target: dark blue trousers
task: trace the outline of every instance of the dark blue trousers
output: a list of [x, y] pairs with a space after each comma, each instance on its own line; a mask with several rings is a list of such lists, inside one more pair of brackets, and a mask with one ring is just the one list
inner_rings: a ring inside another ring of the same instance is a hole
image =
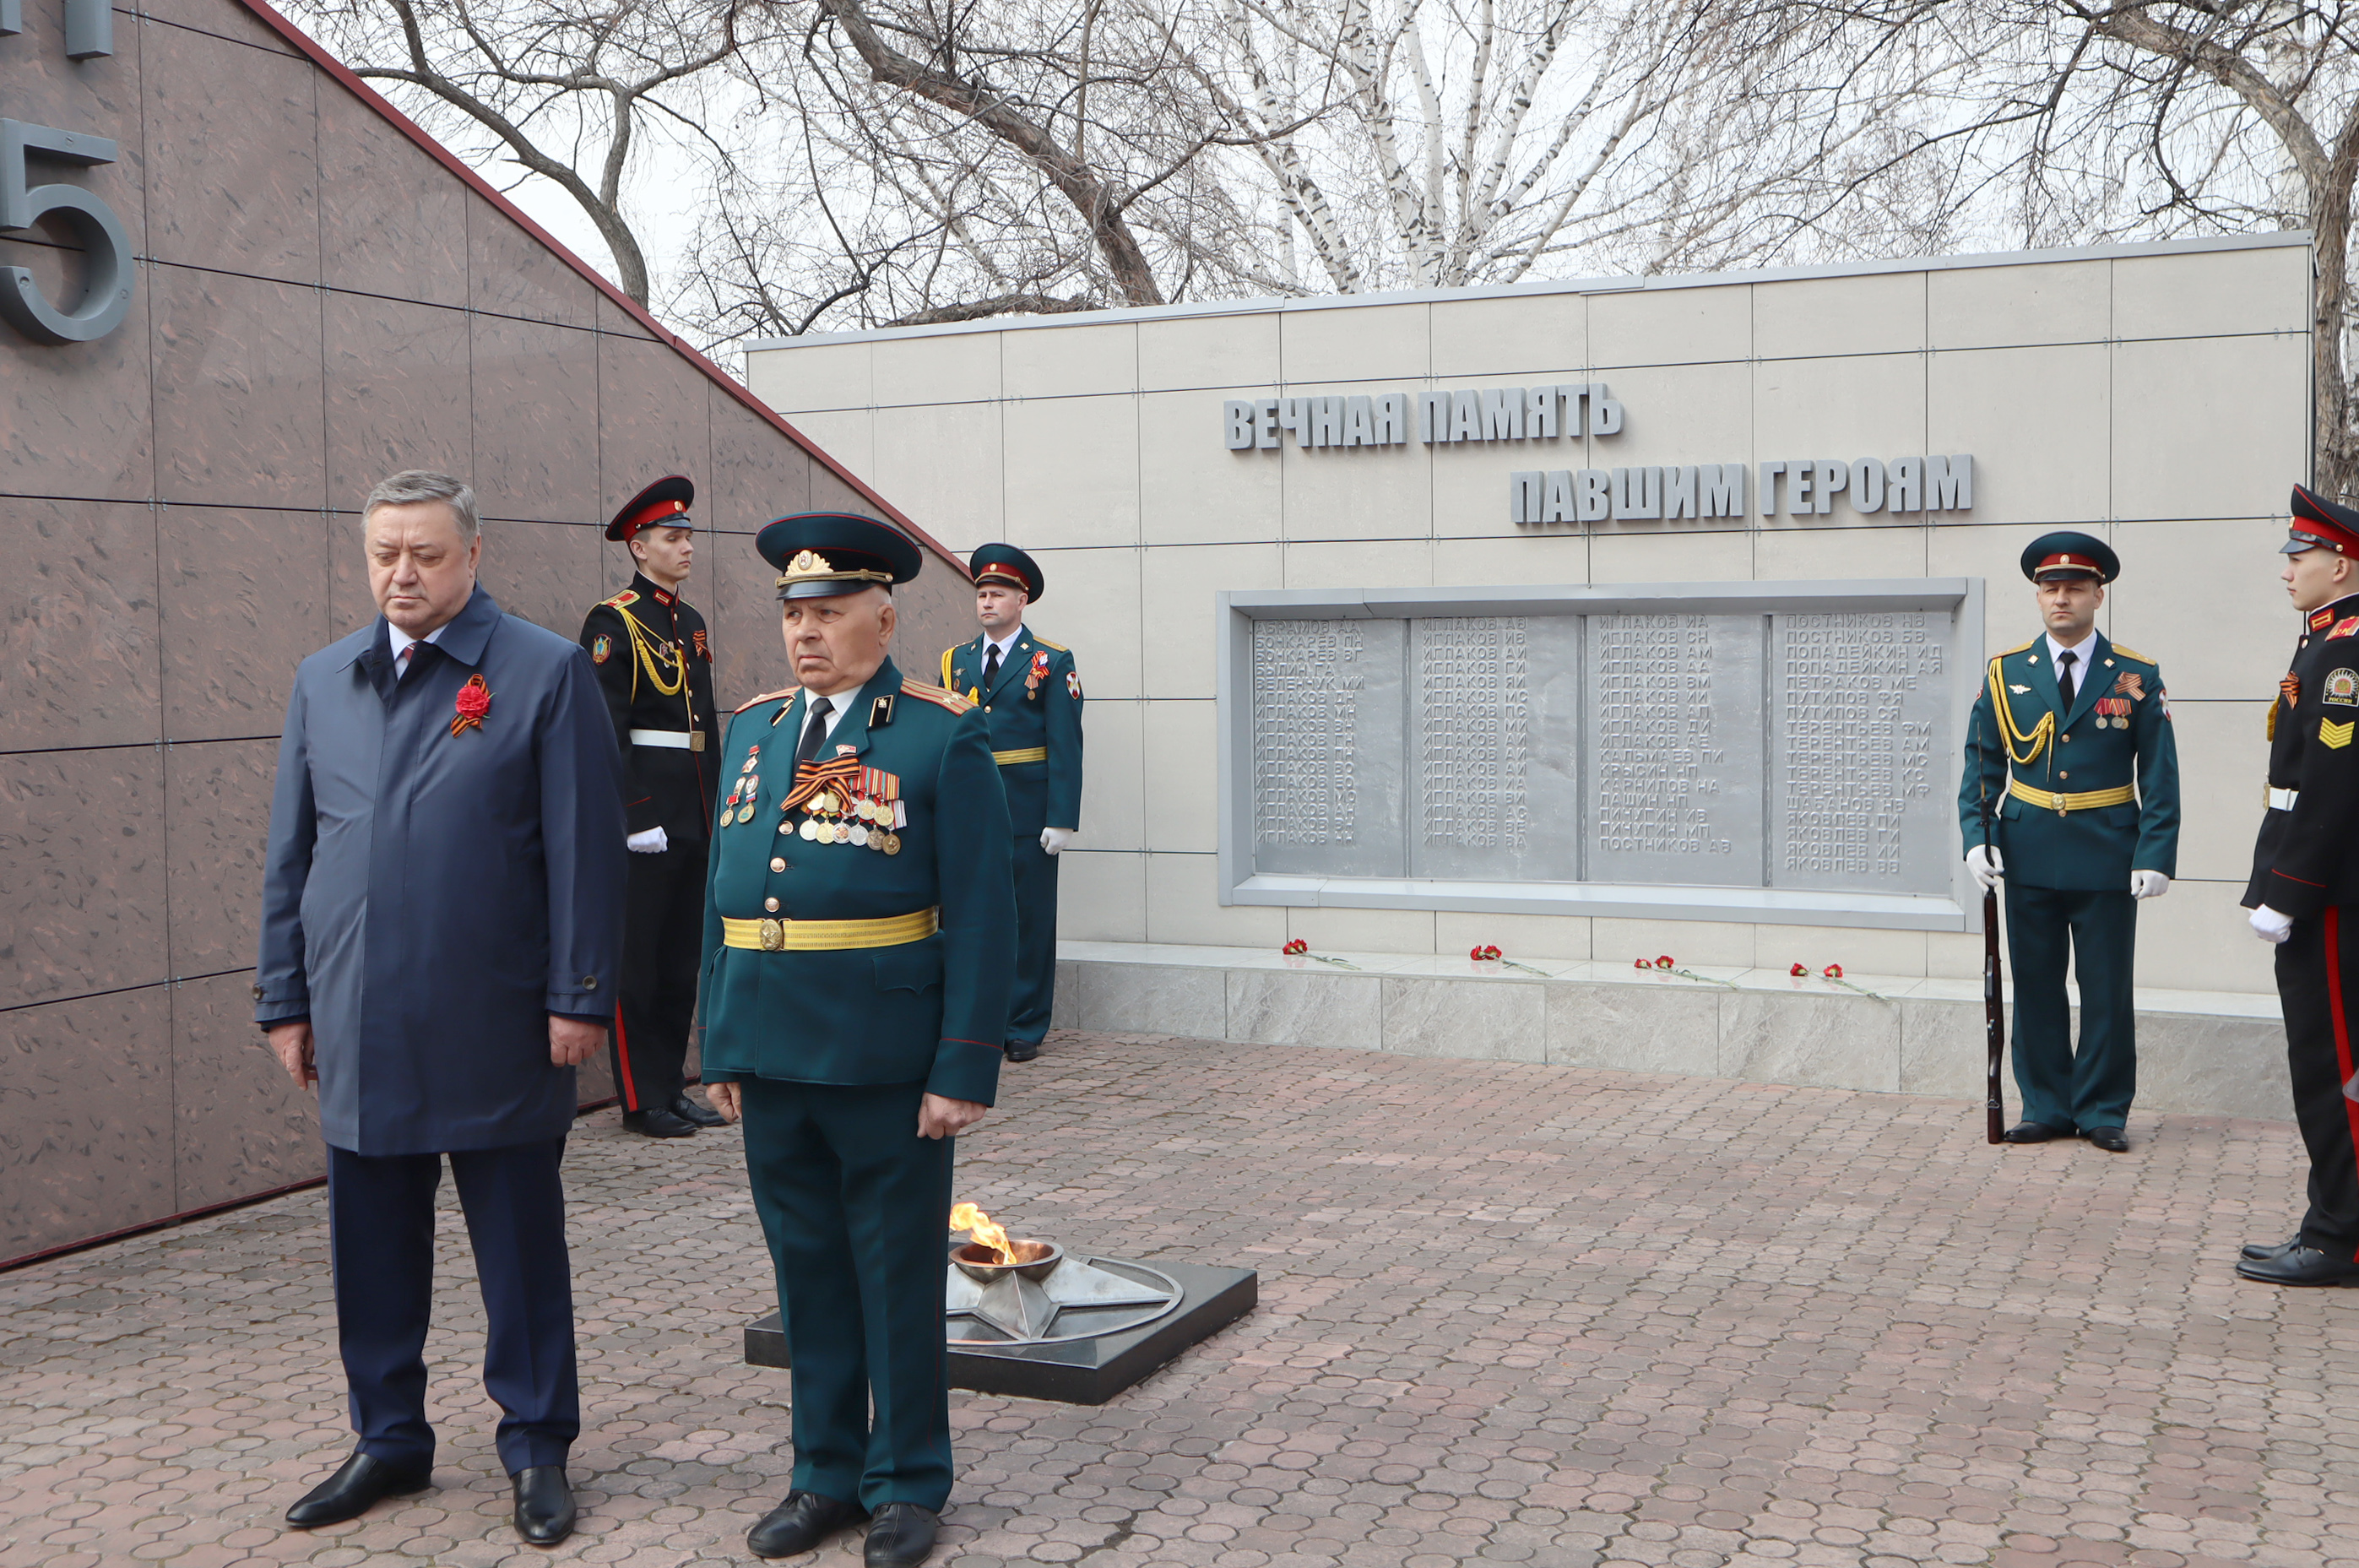
[[[560, 1167], [565, 1139], [448, 1154], [467, 1225], [488, 1322], [484, 1385], [504, 1411], [496, 1434], [497, 1451], [509, 1475], [537, 1465], [562, 1465], [580, 1425], [572, 1306]], [[431, 1465], [436, 1439], [425, 1415], [427, 1370], [422, 1353], [429, 1319], [434, 1257], [434, 1203], [444, 1155], [362, 1156], [331, 1145], [329, 1194], [340, 1345], [360, 1450], [389, 1463]]]
[[851, 1086], [741, 1080], [745, 1149], [752, 1194], [773, 1256], [791, 1364], [792, 1487], [875, 1508], [888, 1502], [910, 1502], [940, 1511], [952, 1482], [944, 1306], [954, 1140], [921, 1138], [915, 1130], [924, 1085]]
[[[2004, 884], [2007, 934], [2014, 987], [2013, 1056], [2023, 1118], [2064, 1134], [2125, 1126], [2135, 1092], [2136, 1070], [2133, 981], [2136, 906], [2129, 891], [2071, 891], [2024, 887], [2009, 877]], [[2079, 985], [2080, 1040], [2075, 1050], [2066, 984], [2068, 959]]]

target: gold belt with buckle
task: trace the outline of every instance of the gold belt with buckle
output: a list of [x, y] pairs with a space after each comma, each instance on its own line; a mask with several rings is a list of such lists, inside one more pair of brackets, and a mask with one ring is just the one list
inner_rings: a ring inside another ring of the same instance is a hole
[[939, 931], [939, 907], [931, 907], [911, 914], [866, 920], [795, 920], [772, 917], [759, 919], [723, 917], [723, 943], [727, 947], [768, 952], [853, 950], [894, 946], [922, 940]]
[[1038, 762], [1044, 763], [1048, 760], [1048, 752], [1045, 746], [994, 751], [993, 756], [995, 763], [1002, 767]]
[[2074, 792], [2055, 791], [2035, 789], [2018, 779], [2009, 778], [2008, 792], [2012, 797], [2041, 809], [2052, 810], [2061, 816], [2074, 811], [2083, 811], [2134, 803], [2136, 798], [2134, 787], [2126, 785], [2112, 789]]

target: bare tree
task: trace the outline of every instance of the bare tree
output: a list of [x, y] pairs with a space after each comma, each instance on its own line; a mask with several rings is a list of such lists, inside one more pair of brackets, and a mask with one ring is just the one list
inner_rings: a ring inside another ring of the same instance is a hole
[[773, 11], [759, 0], [310, 0], [293, 11], [364, 79], [388, 87], [404, 107], [462, 150], [506, 159], [565, 191], [592, 223], [612, 255], [620, 288], [644, 307], [652, 298], [647, 247], [626, 206], [625, 186], [651, 122], [720, 154], [704, 127], [710, 107], [704, 78], [768, 36]]
[[1822, 163], [1781, 215], [1798, 249], [1888, 254], [1896, 227], [1878, 193], [1911, 191], [1915, 232], [2037, 245], [2106, 239], [2309, 229], [2316, 235], [2312, 325], [2315, 482], [2333, 494], [2359, 489], [2359, 395], [2352, 376], [2354, 298], [2350, 256], [2354, 179], [2359, 176], [2359, 7], [2329, 0], [1864, 0], [1805, 7], [1782, 0], [1758, 0], [1736, 24], [1768, 60], [1764, 92], [1810, 104], [1818, 124], [1844, 126], [1881, 119], [1890, 126], [1876, 155], [1850, 164]]

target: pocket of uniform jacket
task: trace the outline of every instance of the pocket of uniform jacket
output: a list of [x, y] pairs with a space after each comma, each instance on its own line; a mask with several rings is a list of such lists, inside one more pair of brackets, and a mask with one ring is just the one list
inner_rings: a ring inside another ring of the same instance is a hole
[[936, 936], [876, 951], [874, 958], [875, 985], [880, 991], [906, 990], [919, 992], [942, 985], [943, 964], [940, 936]]

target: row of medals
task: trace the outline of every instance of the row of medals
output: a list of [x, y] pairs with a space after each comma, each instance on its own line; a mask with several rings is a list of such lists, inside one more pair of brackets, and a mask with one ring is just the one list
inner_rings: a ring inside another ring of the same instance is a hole
[[[902, 841], [895, 827], [895, 803], [840, 793], [832, 787], [816, 796], [804, 807], [808, 814], [795, 832], [807, 842], [853, 844], [892, 855], [899, 854]], [[759, 788], [757, 747], [743, 765], [737, 790], [729, 800], [734, 806], [734, 815], [724, 808], [723, 821], [742, 824], [752, 821]], [[857, 821], [842, 821], [847, 810]], [[782, 822], [779, 832], [789, 831]]]

